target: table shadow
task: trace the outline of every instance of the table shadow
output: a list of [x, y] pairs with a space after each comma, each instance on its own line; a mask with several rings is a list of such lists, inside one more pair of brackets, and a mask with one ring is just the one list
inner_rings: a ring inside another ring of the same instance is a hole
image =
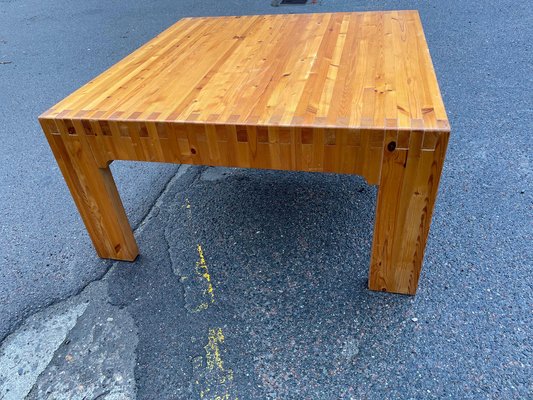
[[[160, 202], [160, 208], [138, 235], [142, 256], [133, 264], [121, 263], [108, 276], [110, 301], [131, 313], [139, 333], [136, 375], [139, 398], [150, 398], [156, 394], [162, 398], [249, 398], [333, 398], [357, 394], [357, 383], [363, 384], [372, 369], [368, 367], [387, 355], [387, 346], [400, 345], [403, 330], [398, 321], [410, 306], [409, 297], [370, 292], [366, 287], [376, 192], [359, 177], [324, 174], [250, 170], [225, 170], [214, 178], [203, 169], [194, 167], [188, 172], [189, 178], [169, 189]], [[383, 333], [390, 329], [397, 330], [392, 337]]]

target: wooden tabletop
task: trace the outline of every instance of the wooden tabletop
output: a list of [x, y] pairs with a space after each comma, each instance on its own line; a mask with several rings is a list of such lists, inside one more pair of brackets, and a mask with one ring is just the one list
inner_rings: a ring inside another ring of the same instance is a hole
[[369, 128], [381, 130], [385, 128], [449, 131], [449, 125], [418, 13], [414, 11], [389, 11], [383, 12], [337, 13], [196, 18], [182, 19], [152, 40], [50, 109], [41, 118], [104, 120], [161, 121], [217, 124], [246, 125]]

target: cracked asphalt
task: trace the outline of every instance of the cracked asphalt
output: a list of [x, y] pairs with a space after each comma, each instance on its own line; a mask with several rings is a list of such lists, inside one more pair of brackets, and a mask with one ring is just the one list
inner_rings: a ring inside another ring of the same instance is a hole
[[[520, 399], [533, 398], [533, 246], [532, 144], [533, 12], [527, 3], [489, 0], [481, 3], [323, 0], [310, 5], [272, 7], [269, 0], [182, 1], [131, 2], [0, 0], [0, 132], [2, 139], [0, 167], [0, 399]], [[134, 264], [98, 260], [36, 120], [38, 114], [183, 16], [374, 10], [381, 9], [419, 9], [453, 129], [417, 296], [411, 297], [371, 292], [366, 289], [376, 191], [361, 178], [352, 176], [118, 162], [111, 165], [142, 254]]]

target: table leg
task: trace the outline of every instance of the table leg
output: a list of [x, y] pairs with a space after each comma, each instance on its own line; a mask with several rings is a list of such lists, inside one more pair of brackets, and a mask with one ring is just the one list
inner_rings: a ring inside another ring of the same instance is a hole
[[448, 133], [427, 133], [424, 139], [424, 132], [411, 132], [408, 146], [400, 148], [391, 134], [386, 136], [378, 194], [372, 251], [369, 276], [369, 288], [373, 290], [399, 293], [412, 295], [416, 293], [428, 234], [449, 135]]
[[97, 164], [90, 149], [79, 139], [75, 138], [64, 140], [62, 135], [55, 135], [47, 133], [48, 140], [75, 202], [98, 254], [101, 257], [128, 261], [132, 261], [138, 256], [138, 248], [126, 215], [113, 178], [108, 166], [102, 167]]

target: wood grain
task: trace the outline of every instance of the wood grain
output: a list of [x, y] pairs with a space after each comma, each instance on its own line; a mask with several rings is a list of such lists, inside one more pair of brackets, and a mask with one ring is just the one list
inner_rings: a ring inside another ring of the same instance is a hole
[[[448, 134], [441, 134], [436, 137], [435, 147], [430, 150], [424, 149], [422, 132], [411, 132], [407, 148], [397, 148], [393, 151], [385, 150], [383, 164], [379, 186], [369, 279], [369, 288], [373, 290], [394, 292], [405, 294], [415, 294], [417, 289], [434, 205], [448, 141]], [[390, 133], [386, 139], [391, 142], [395, 139]]]
[[[377, 12], [187, 18], [180, 21], [42, 114], [39, 119], [99, 254], [104, 257], [130, 259], [135, 257], [137, 250], [108, 167], [113, 160], [129, 160], [356, 174], [363, 176], [371, 184], [380, 184], [369, 286], [374, 289], [412, 293], [416, 288], [440, 171], [450, 129], [418, 13], [414, 11]], [[413, 186], [422, 194], [413, 196]], [[396, 149], [387, 150], [392, 141]]]
[[[60, 132], [59, 136], [47, 134], [48, 141], [88, 231], [91, 238], [100, 257], [132, 261], [138, 256], [138, 249], [112, 176], [108, 167], [99, 168], [89, 148], [84, 142], [83, 136], [75, 138], [68, 137], [69, 127], [58, 121], [54, 126]], [[46, 132], [50, 127], [50, 121], [43, 126]]]
[[386, 128], [386, 120], [396, 120], [398, 129], [411, 129], [413, 120], [421, 122], [423, 130], [441, 130], [447, 127], [447, 119], [417, 11], [283, 15], [237, 17], [187, 18], [180, 21], [43, 114], [43, 118], [96, 120], [147, 121], [170, 123], [279, 126], [325, 128]]

